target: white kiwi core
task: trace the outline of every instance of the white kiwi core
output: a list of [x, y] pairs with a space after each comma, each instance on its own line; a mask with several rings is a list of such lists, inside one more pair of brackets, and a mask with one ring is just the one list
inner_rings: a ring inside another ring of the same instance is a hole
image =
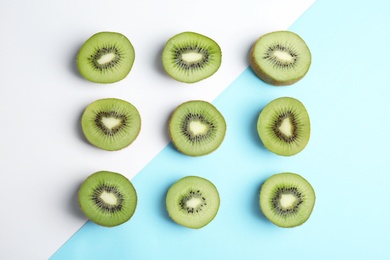
[[189, 199], [186, 203], [186, 206], [189, 208], [196, 208], [200, 205], [201, 205], [202, 202], [200, 198], [193, 198]]
[[206, 133], [208, 128], [207, 125], [199, 121], [191, 121], [189, 124], [189, 130], [195, 135], [203, 134]]
[[192, 63], [198, 62], [202, 60], [203, 56], [201, 53], [189, 52], [182, 54], [182, 58], [185, 62]]
[[102, 122], [106, 128], [110, 129], [110, 130], [117, 126], [121, 124], [121, 120], [117, 118], [109, 117], [102, 117]]
[[116, 55], [115, 53], [108, 53], [103, 55], [97, 60], [97, 62], [98, 64], [103, 65], [112, 61], [115, 59]]
[[117, 196], [116, 198], [115, 194], [109, 192], [103, 191], [101, 195], [100, 194], [100, 198], [107, 204], [112, 205], [117, 205], [118, 201]]
[[280, 206], [284, 209], [292, 208], [295, 204], [297, 199], [295, 195], [291, 194], [282, 194], [280, 200]]
[[280, 132], [284, 134], [285, 136], [290, 137], [293, 135], [293, 126], [289, 117], [286, 117], [281, 123], [281, 125], [279, 127]]
[[277, 59], [288, 62], [293, 62], [294, 60], [293, 56], [290, 55], [290, 53], [282, 51], [276, 50], [273, 54]]

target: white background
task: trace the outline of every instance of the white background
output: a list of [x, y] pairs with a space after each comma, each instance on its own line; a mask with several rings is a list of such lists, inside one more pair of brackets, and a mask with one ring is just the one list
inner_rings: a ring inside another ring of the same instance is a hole
[[[117, 171], [131, 179], [170, 141], [167, 132], [167, 121], [173, 109], [182, 102], [193, 99], [200, 99], [211, 101], [233, 81], [248, 65], [248, 53], [253, 42], [264, 33], [288, 28], [315, 0], [292, 1], [288, 0], [243, 0], [236, 2], [202, 0], [196, 1], [181, 0], [167, 1], [113, 1], [89, 0], [85, 1], [65, 0], [54, 1], [44, 0], [27, 1], [17, 0], [1, 0], [0, 5], [0, 48], [1, 52], [0, 73], [0, 107], [1, 119], [0, 150], [1, 198], [0, 231], [0, 259], [37, 259], [48, 258], [85, 223], [86, 219], [78, 209], [77, 192], [82, 181], [93, 172], [101, 170]], [[87, 143], [80, 129], [80, 117], [86, 106], [95, 99], [114, 97], [129, 101], [138, 108], [142, 118], [141, 133], [133, 144], [121, 151], [111, 152], [100, 150]], [[75, 62], [78, 49], [93, 34], [102, 31], [115, 31], [127, 35], [136, 50], [135, 62], [131, 72], [125, 79], [117, 83], [106, 85], [88, 82], [79, 75]], [[208, 36], [216, 41], [222, 49], [222, 64], [218, 72], [206, 80], [193, 84], [180, 83], [167, 76], [162, 67], [160, 57], [165, 42], [174, 35], [184, 31], [194, 31]]]

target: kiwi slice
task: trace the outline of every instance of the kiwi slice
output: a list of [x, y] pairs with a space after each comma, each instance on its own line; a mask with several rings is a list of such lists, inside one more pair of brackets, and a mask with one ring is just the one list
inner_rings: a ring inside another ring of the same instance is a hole
[[314, 207], [316, 197], [314, 190], [308, 181], [301, 176], [294, 173], [285, 172], [283, 173], [275, 174], [267, 179], [264, 183], [261, 188], [259, 199], [260, 208], [265, 216], [273, 223], [278, 226], [287, 228], [301, 225], [308, 220]]
[[115, 32], [100, 32], [90, 37], [83, 45], [79, 51], [77, 59], [78, 70], [83, 77], [90, 81], [98, 83], [111, 83], [119, 81], [126, 77], [132, 68], [135, 58], [135, 52], [133, 46], [126, 36]]
[[204, 227], [212, 221], [216, 215], [218, 211], [220, 203], [220, 199], [218, 191], [214, 184], [208, 180], [197, 176], [188, 176], [179, 180], [170, 187], [167, 193], [166, 200], [166, 205], [169, 216], [177, 223], [185, 227], [197, 229]]
[[135, 106], [128, 102], [120, 99], [112, 98], [103, 99], [97, 100], [88, 105], [83, 114], [81, 119], [82, 131], [89, 142], [99, 148], [110, 151], [119, 150], [131, 144], [139, 134], [141, 126], [141, 120], [140, 115]]
[[192, 32], [184, 32], [174, 36], [168, 40], [164, 47], [162, 54], [162, 64], [167, 73], [173, 78], [179, 81], [187, 83], [194, 83], [209, 77], [215, 73], [219, 68], [221, 64], [221, 50], [218, 44], [213, 40], [206, 36]]
[[84, 214], [92, 221], [97, 224], [102, 226], [111, 227], [117, 226], [126, 222], [132, 217], [135, 211], [137, 203], [137, 196], [135, 188], [127, 178], [121, 174], [107, 171], [99, 171], [91, 175], [84, 181], [79, 190], [78, 197], [79, 205]]
[[297, 154], [305, 148], [308, 143], [310, 136], [310, 121], [308, 113], [305, 107], [299, 100], [289, 97], [282, 97], [272, 101], [268, 104], [265, 107], [261, 112], [258, 118], [257, 129], [259, 136], [265, 147], [273, 153], [284, 156], [289, 156]]
[[277, 86], [290, 85], [302, 79], [308, 71], [311, 64], [311, 52], [303, 39], [295, 33], [288, 31], [278, 31], [263, 35], [256, 41], [251, 50], [250, 57], [250, 66], [260, 79], [268, 83]]
[[208, 102], [199, 100], [194, 100], [183, 103], [177, 107], [171, 116], [169, 123], [169, 131], [171, 139], [173, 143], [179, 151], [187, 155], [194, 156], [199, 156], [209, 154], [218, 148], [223, 141], [226, 131], [226, 123], [224, 118], [214, 105]]

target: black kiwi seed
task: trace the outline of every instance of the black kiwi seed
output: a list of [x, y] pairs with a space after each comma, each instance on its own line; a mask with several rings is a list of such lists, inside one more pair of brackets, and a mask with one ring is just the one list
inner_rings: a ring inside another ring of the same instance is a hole
[[[116, 46], [112, 46], [110, 47], [104, 47], [96, 50], [95, 54], [91, 55], [89, 59], [88, 59], [94, 67], [98, 70], [102, 71], [111, 68], [113, 68], [118, 65], [121, 60], [121, 54], [117, 47]], [[114, 59], [107, 63], [101, 64], [97, 61], [105, 55], [110, 53], [115, 55]]]
[[[176, 50], [175, 51], [174, 60], [177, 66], [185, 70], [191, 70], [197, 68], [203, 68], [207, 63], [209, 59], [210, 54], [208, 50], [202, 48], [197, 45], [193, 46], [189, 46], [184, 48], [180, 48]], [[188, 53], [192, 53], [194, 52], [198, 53], [202, 55], [202, 60], [195, 62], [189, 62], [183, 59], [183, 54]]]
[[[295, 47], [291, 46], [287, 45], [283, 45], [277, 44], [268, 48], [263, 58], [269, 62], [276, 69], [289, 69], [293, 68], [297, 66], [298, 56], [298, 52], [293, 48]], [[292, 58], [293, 59], [288, 61], [286, 60], [277, 59], [273, 54], [276, 51], [285, 52], [289, 54]]]
[[[276, 136], [281, 140], [287, 143], [292, 143], [298, 138], [297, 129], [297, 124], [296, 119], [294, 115], [291, 111], [287, 111], [280, 114], [272, 127], [272, 129]], [[291, 137], [284, 134], [279, 129], [284, 120], [286, 119], [289, 118], [292, 129]]]
[[[274, 196], [271, 200], [274, 207], [278, 214], [283, 215], [288, 215], [288, 214], [297, 212], [299, 205], [301, 205], [303, 201], [302, 196], [302, 195], [298, 190], [296, 187], [286, 187], [288, 188], [283, 187], [279, 187], [276, 191]], [[295, 202], [290, 208], [286, 209], [285, 209], [281, 206], [280, 202], [282, 195], [287, 195], [285, 194], [290, 194], [294, 196], [297, 200]]]
[[[204, 140], [206, 140], [208, 136], [212, 135], [213, 131], [215, 127], [213, 123], [205, 119], [205, 117], [200, 114], [195, 114], [189, 113], [185, 118], [182, 125], [182, 134], [187, 137], [190, 141], [198, 143], [200, 143]], [[208, 126], [207, 129], [206, 133], [202, 134], [195, 135], [190, 129], [190, 123], [193, 121], [199, 121], [199, 122]]]
[[[120, 114], [116, 111], [111, 111], [107, 112], [103, 111], [104, 112], [98, 112], [94, 121], [95, 121], [96, 125], [105, 135], [109, 136], [113, 136], [118, 132], [125, 127], [127, 122], [127, 118], [124, 114]], [[108, 118], [113, 118], [120, 119], [120, 123], [115, 127], [111, 128], [106, 127], [102, 121], [103, 117]]]
[[[92, 194], [91, 198], [94, 202], [95, 200], [96, 205], [104, 211], [106, 211], [112, 213], [116, 212], [121, 210], [123, 205], [123, 195], [113, 186], [109, 186], [105, 184], [102, 184], [102, 185], [95, 188]], [[104, 192], [111, 193], [117, 198], [117, 204], [113, 205], [110, 204], [105, 202], [101, 197], [101, 196]]]
[[[189, 195], [183, 197], [180, 201], [180, 203], [179, 203], [182, 209], [183, 210], [189, 212], [187, 213], [192, 213], [201, 211], [203, 206], [208, 205], [206, 204], [206, 200], [203, 196], [202, 198], [202, 192], [201, 194], [199, 190], [195, 191], [197, 192], [190, 190]], [[199, 204], [195, 207], [189, 207], [187, 206], [187, 202], [193, 198], [201, 198], [201, 204]]]

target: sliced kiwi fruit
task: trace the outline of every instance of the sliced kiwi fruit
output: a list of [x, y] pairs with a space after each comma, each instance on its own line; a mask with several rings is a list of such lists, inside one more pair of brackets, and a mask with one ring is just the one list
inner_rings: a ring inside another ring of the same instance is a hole
[[179, 81], [187, 83], [195, 83], [211, 76], [220, 68], [222, 56], [221, 50], [218, 44], [213, 40], [206, 36], [192, 32], [184, 32], [174, 36], [168, 40], [164, 47], [162, 54], [162, 63], [165, 70], [171, 77]]
[[181, 153], [192, 156], [200, 156], [208, 154], [217, 149], [223, 141], [226, 131], [226, 123], [224, 117], [217, 109], [217, 108], [207, 101], [194, 100], [192, 101], [185, 102], [178, 106], [172, 114], [169, 123], [169, 131], [172, 142]]
[[288, 172], [276, 174], [267, 179], [262, 186], [260, 192], [259, 201], [260, 207], [264, 215], [273, 223], [278, 226], [286, 228], [295, 227], [305, 223], [309, 218], [313, 210], [316, 198], [314, 190], [310, 183], [300, 175]]
[[264, 35], [259, 38], [252, 47], [250, 55], [250, 63], [251, 67], [258, 77], [267, 83], [277, 86], [281, 86], [290, 85], [298, 81], [304, 77], [310, 68], [311, 62], [311, 52], [303, 39], [296, 34], [290, 31], [276, 31]]
[[114, 32], [99, 32], [90, 37], [83, 45], [79, 51], [77, 61], [78, 70], [83, 77], [92, 82], [101, 83], [113, 83], [124, 79], [130, 71], [133, 65], [135, 58], [135, 52], [133, 46], [126, 36], [122, 34]]
[[135, 106], [128, 102], [120, 99], [112, 98], [106, 98], [97, 100], [88, 105], [83, 114], [81, 119], [82, 131], [89, 142], [95, 146], [105, 150], [112, 151], [119, 150], [128, 146], [134, 141], [140, 132], [141, 124], [141, 118], [139, 113]]
[[220, 203], [220, 199], [218, 191], [214, 184], [208, 180], [197, 176], [187, 176], [174, 183], [169, 189], [166, 196], [166, 205], [169, 216], [177, 223], [188, 228], [198, 229], [203, 227], [210, 223], [215, 217], [218, 211]]
[[135, 188], [127, 178], [121, 174], [108, 171], [100, 171], [92, 174], [84, 181], [79, 190], [78, 197], [79, 205], [82, 211], [90, 220], [99, 225], [109, 227], [117, 226], [126, 222], [132, 217], [136, 209], [137, 201], [137, 196]]
[[310, 135], [310, 121], [308, 113], [304, 105], [297, 99], [289, 97], [282, 97], [274, 100], [267, 104], [263, 110], [259, 114], [257, 125], [257, 130], [260, 138], [266, 148], [276, 154], [284, 156], [291, 156], [300, 152], [305, 148], [309, 141]]

